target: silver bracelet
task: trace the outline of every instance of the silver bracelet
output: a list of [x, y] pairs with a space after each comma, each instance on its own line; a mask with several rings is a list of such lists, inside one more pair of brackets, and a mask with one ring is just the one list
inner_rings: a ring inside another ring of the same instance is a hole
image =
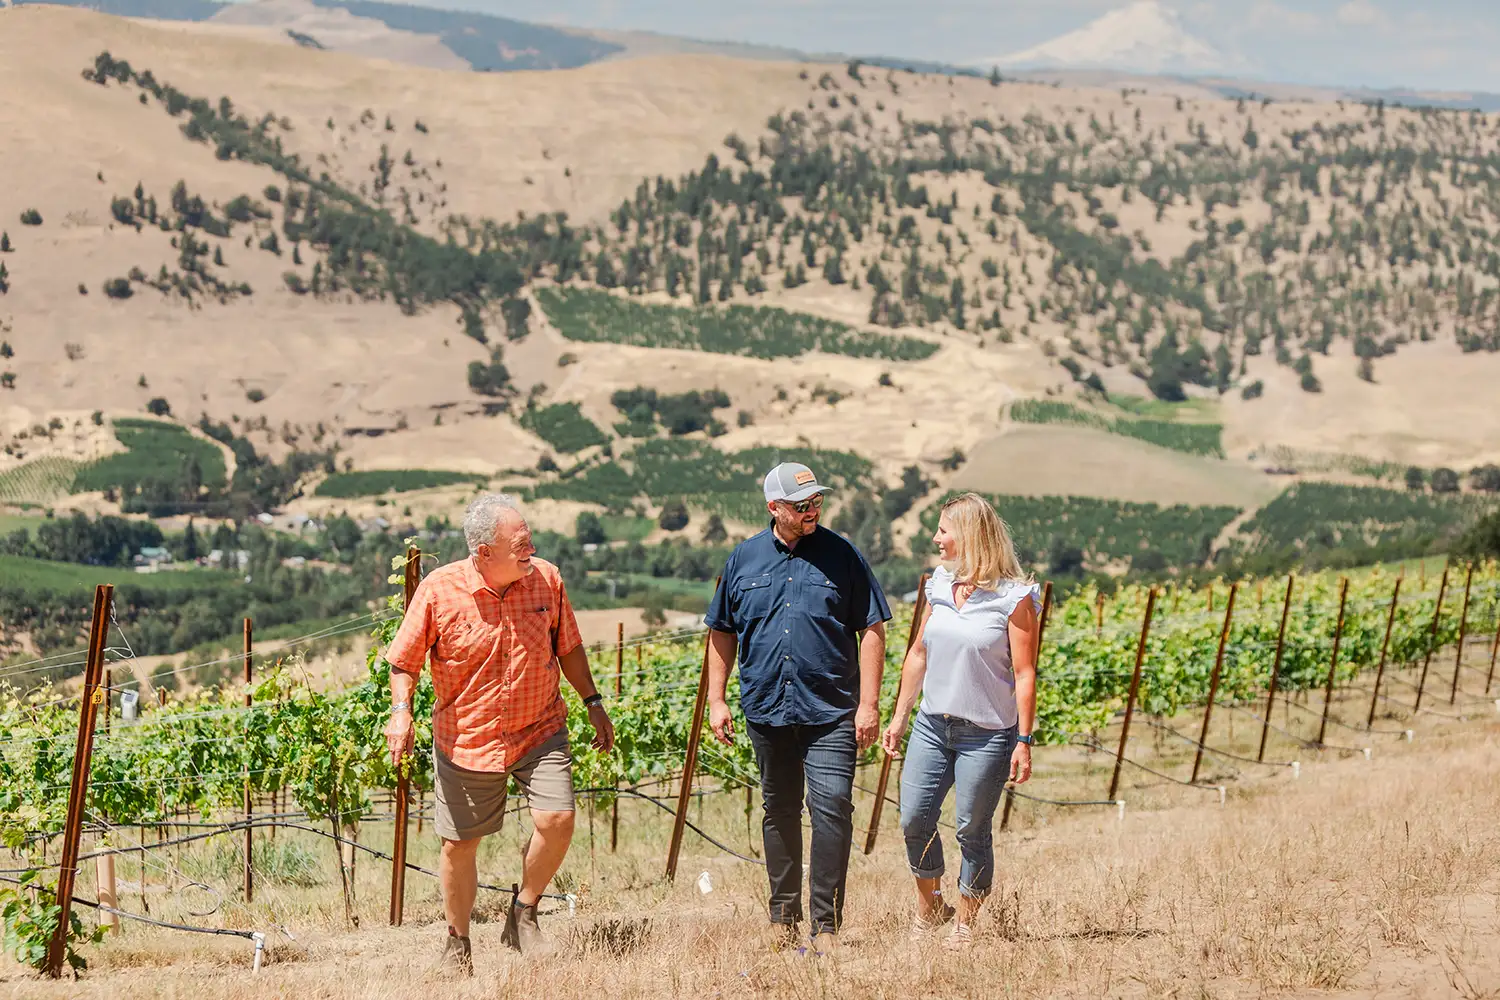
[[390, 710], [392, 714], [402, 711], [410, 712], [411, 707], [409, 702], [396, 702], [391, 705]]

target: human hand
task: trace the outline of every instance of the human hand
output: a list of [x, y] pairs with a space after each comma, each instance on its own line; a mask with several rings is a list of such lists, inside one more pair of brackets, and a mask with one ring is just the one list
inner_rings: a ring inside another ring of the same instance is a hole
[[594, 739], [590, 742], [594, 749], [607, 754], [611, 752], [614, 746], [615, 739], [612, 721], [601, 704], [595, 704], [588, 707], [588, 718], [595, 732]]
[[1032, 770], [1031, 745], [1018, 743], [1013, 752], [1010, 764], [1010, 781], [1017, 785], [1025, 783], [1030, 778]]
[[412, 715], [409, 711], [399, 711], [393, 713], [383, 731], [393, 767], [399, 766], [403, 757], [412, 751], [414, 744], [414, 727]]
[[881, 739], [881, 744], [884, 751], [890, 758], [897, 759], [901, 757], [901, 744], [907, 728], [905, 720], [899, 717], [892, 720], [883, 733]]
[[733, 745], [734, 739], [734, 730], [731, 713], [727, 702], [722, 700], [710, 702], [709, 711], [710, 727], [716, 739], [721, 743], [727, 746]]
[[867, 749], [874, 744], [879, 733], [879, 711], [877, 706], [861, 704], [855, 713], [855, 731], [857, 746], [860, 751]]

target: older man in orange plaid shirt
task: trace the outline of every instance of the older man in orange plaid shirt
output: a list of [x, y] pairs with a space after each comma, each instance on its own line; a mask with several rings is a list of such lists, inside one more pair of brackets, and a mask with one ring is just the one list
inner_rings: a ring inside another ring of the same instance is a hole
[[547, 951], [537, 922], [536, 903], [564, 860], [574, 828], [572, 765], [560, 679], [564, 675], [587, 704], [596, 748], [609, 753], [614, 741], [612, 726], [592, 678], [573, 611], [557, 567], [536, 557], [528, 525], [509, 497], [491, 493], [471, 503], [463, 524], [470, 557], [438, 568], [421, 583], [385, 656], [391, 666], [392, 716], [384, 733], [394, 762], [411, 749], [413, 741], [411, 702], [423, 664], [430, 656], [436, 699], [433, 716], [436, 807], [434, 826], [442, 841], [440, 876], [448, 925], [444, 962], [472, 973], [468, 924], [477, 893], [477, 849], [481, 838], [501, 827], [509, 778], [514, 776], [526, 791], [535, 828], [526, 850], [520, 891], [510, 910], [502, 940], [515, 951]]

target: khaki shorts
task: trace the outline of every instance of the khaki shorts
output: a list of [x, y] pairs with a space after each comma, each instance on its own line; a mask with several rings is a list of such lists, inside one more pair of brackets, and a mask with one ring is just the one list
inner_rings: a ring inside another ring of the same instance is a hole
[[440, 752], [435, 752], [435, 800], [434, 829], [445, 840], [471, 840], [497, 832], [503, 821], [509, 780], [513, 775], [526, 793], [531, 809], [543, 811], [573, 811], [575, 807], [571, 772], [572, 760], [567, 731], [563, 729], [527, 754], [508, 772], [479, 772], [457, 767]]

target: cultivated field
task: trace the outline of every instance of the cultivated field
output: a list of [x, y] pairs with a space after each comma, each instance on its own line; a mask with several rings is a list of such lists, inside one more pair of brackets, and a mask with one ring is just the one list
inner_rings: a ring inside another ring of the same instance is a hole
[[1090, 496], [1142, 503], [1239, 506], [1254, 507], [1274, 497], [1284, 484], [1247, 465], [1175, 452], [1126, 437], [1088, 428], [1059, 425], [1020, 425], [1011, 423], [999, 434], [981, 441], [968, 452], [969, 460], [952, 479], [952, 488], [1025, 495], [1067, 495]]

